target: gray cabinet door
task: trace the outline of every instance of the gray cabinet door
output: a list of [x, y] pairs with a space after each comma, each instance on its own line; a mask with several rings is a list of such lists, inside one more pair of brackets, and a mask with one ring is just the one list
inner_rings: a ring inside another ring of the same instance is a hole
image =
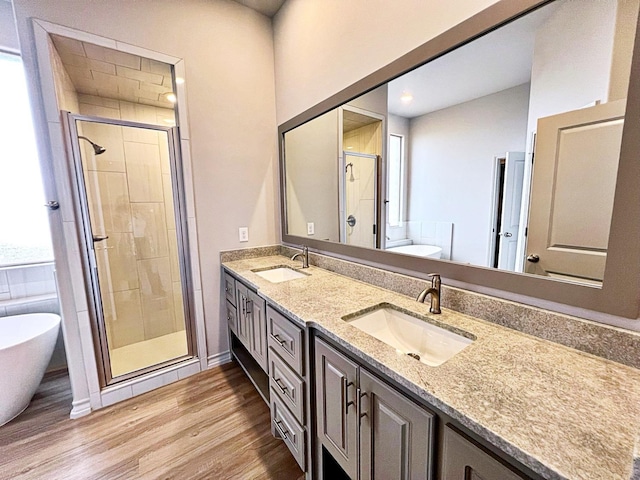
[[356, 386], [358, 366], [321, 340], [316, 339], [315, 346], [316, 403], [317, 413], [317, 433], [319, 440], [352, 480], [357, 478], [358, 457], [357, 452], [357, 432], [358, 426], [355, 405]]
[[266, 313], [266, 301], [251, 290], [247, 290], [247, 308], [246, 306], [248, 320], [250, 324], [250, 352], [259, 365], [265, 372], [268, 370], [267, 353], [267, 342]]
[[520, 476], [471, 441], [464, 437], [446, 424], [444, 434], [442, 480], [522, 480], [527, 477]]
[[237, 336], [242, 343], [249, 351], [251, 350], [250, 333], [250, 325], [247, 313], [248, 293], [248, 288], [243, 284], [236, 281], [237, 318], [238, 320], [236, 327], [237, 327]]
[[434, 421], [434, 415], [411, 401], [393, 389], [387, 386], [364, 370], [360, 369], [360, 388], [358, 393], [361, 397], [359, 405], [361, 458], [360, 480], [386, 479], [403, 480], [432, 479], [432, 449]]

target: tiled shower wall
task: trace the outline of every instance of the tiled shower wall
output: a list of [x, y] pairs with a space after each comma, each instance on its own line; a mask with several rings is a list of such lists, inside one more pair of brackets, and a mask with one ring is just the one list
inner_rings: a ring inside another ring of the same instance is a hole
[[[176, 230], [167, 137], [164, 132], [92, 123], [82, 123], [82, 134], [106, 148], [105, 154], [96, 156], [88, 143], [84, 142], [85, 173], [94, 235], [108, 236], [107, 241], [95, 243], [105, 319], [111, 348], [116, 348], [179, 331], [185, 328], [176, 236]], [[165, 109], [84, 95], [79, 95], [80, 113], [167, 126], [174, 120], [173, 111]]]

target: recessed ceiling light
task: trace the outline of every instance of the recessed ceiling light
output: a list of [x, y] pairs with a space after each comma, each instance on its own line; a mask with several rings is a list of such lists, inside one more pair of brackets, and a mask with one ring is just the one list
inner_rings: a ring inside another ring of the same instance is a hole
[[170, 92], [166, 94], [165, 95], [166, 100], [172, 103], [176, 103], [177, 99], [176, 95], [172, 92]]
[[413, 95], [411, 93], [407, 92], [403, 92], [400, 98], [401, 101], [406, 104], [410, 103], [413, 99]]
[[175, 83], [179, 85], [182, 84], [184, 84], [185, 81], [184, 78], [180, 77], [176, 77], [175, 79]]

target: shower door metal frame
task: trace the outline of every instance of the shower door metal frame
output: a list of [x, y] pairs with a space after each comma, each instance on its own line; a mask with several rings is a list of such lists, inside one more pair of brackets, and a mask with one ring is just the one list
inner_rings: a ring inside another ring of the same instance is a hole
[[[70, 178], [75, 199], [75, 214], [79, 227], [78, 232], [83, 262], [83, 269], [91, 322], [95, 356], [98, 366], [98, 372], [101, 389], [160, 369], [196, 357], [196, 334], [193, 291], [193, 282], [190, 262], [186, 202], [179, 135], [177, 127], [165, 127], [157, 125], [92, 116], [76, 114], [66, 111], [61, 111], [66, 136], [68, 157], [70, 161]], [[96, 258], [89, 214], [88, 200], [76, 121], [105, 124], [126, 127], [142, 128], [167, 133], [174, 205], [178, 254], [181, 280], [188, 354], [115, 377], [111, 373], [111, 364], [98, 275]]]

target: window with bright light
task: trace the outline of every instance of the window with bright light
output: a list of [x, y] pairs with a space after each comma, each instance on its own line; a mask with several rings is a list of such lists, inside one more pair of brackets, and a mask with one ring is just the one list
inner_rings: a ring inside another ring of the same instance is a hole
[[388, 178], [388, 222], [390, 226], [399, 226], [402, 221], [402, 216], [404, 189], [403, 179], [404, 177], [404, 136], [391, 134], [389, 141], [389, 155]]
[[35, 137], [22, 61], [18, 55], [0, 52], [0, 89], [4, 92], [2, 112], [0, 116], [0, 266], [53, 261], [53, 253], [38, 159]]

